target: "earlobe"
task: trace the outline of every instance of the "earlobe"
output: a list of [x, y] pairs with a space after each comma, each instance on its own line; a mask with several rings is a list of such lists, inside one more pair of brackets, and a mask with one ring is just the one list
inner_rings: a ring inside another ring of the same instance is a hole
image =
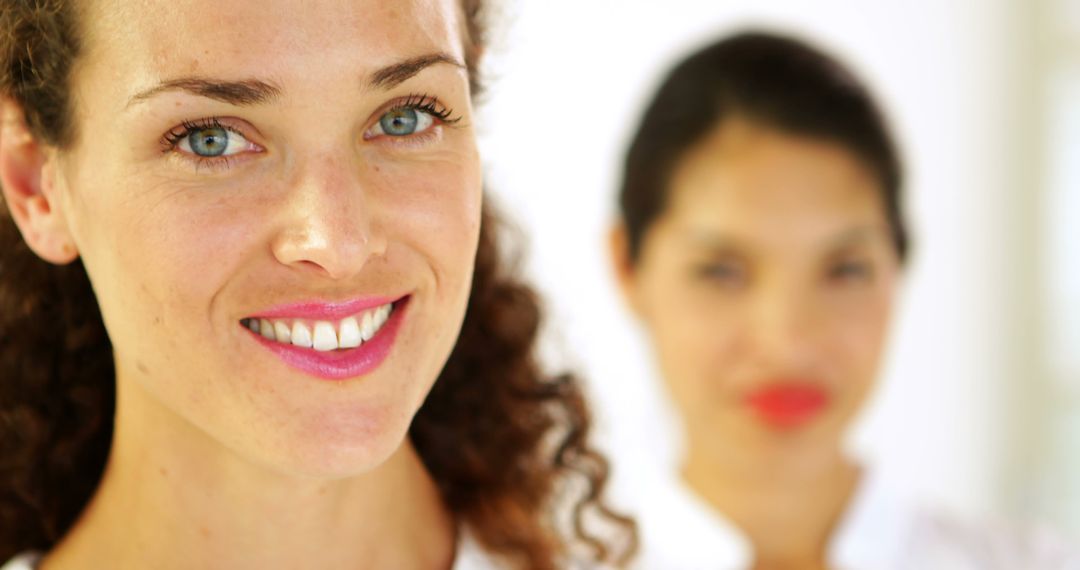
[[79, 257], [56, 193], [56, 168], [55, 157], [50, 157], [48, 148], [33, 135], [27, 125], [21, 107], [9, 99], [0, 99], [0, 184], [5, 208], [18, 227], [29, 247], [42, 259], [58, 265], [70, 263]]

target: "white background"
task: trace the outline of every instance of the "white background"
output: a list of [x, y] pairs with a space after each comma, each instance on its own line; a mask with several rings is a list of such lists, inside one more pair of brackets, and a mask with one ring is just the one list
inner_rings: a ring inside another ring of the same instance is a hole
[[1056, 11], [1080, 13], [1073, 2], [1045, 3], [1014, 0], [801, 1], [609, 0], [506, 0], [489, 50], [489, 91], [480, 114], [481, 142], [493, 196], [529, 238], [526, 271], [548, 299], [547, 356], [583, 373], [596, 400], [604, 444], [623, 468], [641, 457], [670, 462], [674, 449], [664, 418], [666, 404], [640, 331], [623, 309], [610, 275], [603, 241], [612, 218], [622, 152], [644, 106], [667, 67], [689, 51], [728, 32], [749, 26], [793, 33], [839, 55], [873, 88], [890, 116], [907, 163], [907, 208], [916, 246], [879, 391], [851, 438], [856, 451], [927, 499], [964, 511], [1054, 518], [1058, 524], [1077, 524], [1077, 514], [1060, 507], [1062, 494], [1080, 499], [1062, 472], [1070, 464], [1080, 473], [1080, 461], [1061, 462], [1069, 443], [1080, 443], [1060, 422], [1061, 411], [1075, 408], [1076, 390], [1060, 389], [1061, 332], [1057, 326], [1067, 294], [1049, 295], [1063, 278], [1050, 271], [1073, 246], [1043, 223], [1062, 206], [1064, 192], [1045, 191], [1051, 172], [1076, 163], [1046, 150], [1052, 137], [1080, 137], [1061, 133], [1045, 104], [1054, 91], [1043, 87], [1057, 65], [1043, 39]]

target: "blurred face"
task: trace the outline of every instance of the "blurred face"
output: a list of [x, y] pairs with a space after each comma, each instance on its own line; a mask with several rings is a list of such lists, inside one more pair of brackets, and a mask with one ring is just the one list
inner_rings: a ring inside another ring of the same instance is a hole
[[815, 441], [827, 445], [838, 444], [847, 423], [862, 403], [875, 376], [894, 299], [898, 265], [876, 181], [850, 151], [827, 142], [797, 137], [741, 121], [731, 121], [721, 126], [685, 156], [673, 175], [668, 208], [646, 233], [640, 257], [623, 280], [630, 300], [652, 337], [664, 378], [686, 424], [690, 449], [739, 446], [751, 451], [782, 443]]
[[88, 38], [74, 78], [78, 140], [61, 158], [61, 200], [73, 237], [93, 283], [115, 351], [119, 383], [242, 456], [286, 472], [338, 475], [364, 472], [395, 452], [455, 342], [466, 304], [478, 234], [481, 190], [458, 5], [454, 0], [352, 0], [305, 2], [286, 0], [92, 0], [83, 21]]

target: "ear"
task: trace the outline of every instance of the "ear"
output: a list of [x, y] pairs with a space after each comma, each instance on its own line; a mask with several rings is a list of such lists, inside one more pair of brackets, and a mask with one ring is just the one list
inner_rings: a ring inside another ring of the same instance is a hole
[[22, 108], [9, 98], [0, 98], [0, 187], [7, 210], [19, 229], [29, 247], [42, 259], [60, 265], [74, 261], [78, 254], [61, 207], [56, 189], [57, 171], [56, 154], [34, 136], [27, 125]]
[[640, 316], [640, 312], [636, 298], [636, 278], [635, 265], [630, 252], [630, 240], [628, 231], [624, 223], [618, 222], [609, 230], [608, 241], [609, 257], [616, 281], [624, 300], [633, 312]]

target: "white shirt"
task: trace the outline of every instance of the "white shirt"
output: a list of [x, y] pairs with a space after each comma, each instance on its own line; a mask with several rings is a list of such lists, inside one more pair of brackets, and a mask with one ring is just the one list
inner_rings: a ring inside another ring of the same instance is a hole
[[[452, 570], [500, 570], [500, 565], [478, 545], [469, 532], [464, 532], [459, 541], [457, 554]], [[41, 557], [40, 553], [27, 552], [15, 557], [2, 566], [0, 566], [0, 570], [35, 570]]]
[[[1002, 524], [972, 524], [958, 521], [920, 508], [893, 492], [882, 479], [870, 474], [858, 489], [828, 548], [828, 564], [838, 570], [1027, 570], [1080, 570], [1080, 551], [1048, 533]], [[752, 545], [744, 534], [673, 475], [638, 476], [649, 479], [641, 488], [649, 491], [638, 495], [636, 515], [638, 519], [642, 548], [635, 568], [642, 570], [745, 570], [753, 565], [754, 555]]]

